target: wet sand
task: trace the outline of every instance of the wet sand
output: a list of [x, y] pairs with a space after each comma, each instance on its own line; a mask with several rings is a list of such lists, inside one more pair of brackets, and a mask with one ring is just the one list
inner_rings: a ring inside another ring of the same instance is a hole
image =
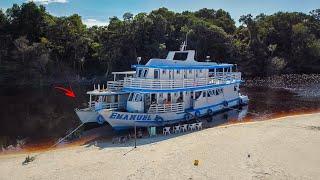
[[[265, 121], [234, 124], [212, 128], [190, 133], [166, 136], [159, 135], [159, 137], [139, 139], [137, 149], [132, 149], [133, 141], [122, 144], [114, 144], [107, 142], [95, 142], [86, 145], [57, 149], [45, 152], [37, 157], [34, 161], [27, 165], [21, 165], [27, 154], [13, 154], [0, 156], [0, 179], [152, 179], [260, 179], [317, 179], [320, 175], [320, 113], [315, 114], [292, 116]], [[194, 166], [194, 160], [199, 160], [198, 166]]]

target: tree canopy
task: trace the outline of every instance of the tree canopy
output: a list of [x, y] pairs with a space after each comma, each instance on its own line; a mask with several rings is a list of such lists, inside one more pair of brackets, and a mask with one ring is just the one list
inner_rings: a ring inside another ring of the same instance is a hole
[[188, 34], [188, 49], [197, 49], [197, 59], [203, 61], [207, 55], [217, 62], [236, 63], [245, 75], [266, 76], [278, 73], [320, 73], [320, 9], [315, 9], [308, 14], [297, 12], [280, 12], [269, 15], [261, 14], [255, 17], [250, 14], [241, 16], [239, 20], [241, 24], [238, 28], [229, 13], [221, 9], [216, 10], [204, 8], [194, 12], [187, 11], [176, 13], [165, 8], [160, 8], [149, 13], [139, 13], [135, 15], [129, 12], [125, 13], [121, 19], [117, 17], [111, 17], [107, 26], [94, 26], [89, 28], [84, 25], [80, 16], [76, 14], [66, 17], [56, 17], [49, 14], [43, 6], [39, 6], [32, 2], [19, 5], [15, 4], [4, 12], [0, 9], [0, 83], [39, 83], [65, 77], [76, 78], [110, 74], [111, 71], [130, 70], [131, 64], [135, 64], [138, 56], [142, 57], [142, 64], [152, 57], [164, 57], [169, 50], [177, 50]]

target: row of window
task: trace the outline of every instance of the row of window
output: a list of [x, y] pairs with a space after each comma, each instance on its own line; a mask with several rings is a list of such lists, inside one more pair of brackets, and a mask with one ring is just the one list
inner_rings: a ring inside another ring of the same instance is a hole
[[[148, 69], [138, 69], [137, 72], [137, 77], [141, 77], [143, 78], [147, 77], [148, 71]], [[154, 77], [155, 79], [159, 79], [160, 74], [159, 73], [159, 69], [155, 69], [154, 72]], [[188, 77], [187, 76], [187, 72], [189, 72], [189, 74], [192, 74], [192, 70], [186, 71], [188, 70], [184, 71], [184, 78]], [[201, 68], [200, 70], [196, 70], [196, 77], [198, 77], [198, 73], [202, 73], [202, 72]], [[169, 78], [172, 78], [172, 72], [174, 71], [170, 70], [169, 71]], [[167, 70], [162, 70], [162, 74], [166, 74], [167, 72]], [[180, 74], [181, 72], [181, 70], [176, 70], [176, 74]]]
[[[202, 97], [210, 97], [217, 96], [221, 94], [223, 94], [223, 88], [217, 88], [219, 89], [215, 89], [204, 91], [199, 91], [195, 92], [195, 99], [198, 99], [202, 93]], [[130, 101], [141, 102], [143, 98], [142, 99], [142, 94], [134, 93], [130, 93], [129, 98], [128, 96], [128, 101]], [[179, 93], [173, 93], [174, 97], [179, 97], [177, 96], [183, 97], [183, 93], [181, 92]], [[169, 92], [167, 95], [168, 100], [171, 100], [171, 95]], [[235, 85], [234, 87], [234, 91], [238, 91], [238, 85]], [[159, 93], [159, 98], [163, 98], [163, 93]], [[189, 95], [190, 93], [191, 92], [186, 92], [186, 95]]]

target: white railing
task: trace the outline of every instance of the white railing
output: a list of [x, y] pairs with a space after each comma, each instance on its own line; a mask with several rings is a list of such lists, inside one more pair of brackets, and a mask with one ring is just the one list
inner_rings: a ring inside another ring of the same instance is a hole
[[116, 91], [122, 89], [124, 84], [124, 81], [122, 80], [118, 80], [120, 81], [108, 81], [107, 84], [107, 89], [112, 91]]
[[148, 111], [148, 113], [157, 113], [174, 112], [184, 112], [184, 108], [183, 103], [173, 103], [171, 104], [154, 104], [150, 105], [150, 107]]
[[91, 105], [89, 101], [89, 107], [95, 110], [106, 109], [115, 109], [124, 107], [125, 103], [118, 103], [120, 102], [114, 103], [98, 102], [91, 102]]
[[170, 89], [183, 88], [194, 87], [213, 84], [221, 84], [235, 80], [241, 80], [241, 73], [239, 72], [235, 72], [231, 73], [226, 73], [222, 74], [218, 73], [214, 76], [213, 77], [201, 78], [189, 79], [185, 79], [177, 80], [179, 79], [171, 80], [162, 80], [154, 79], [134, 78], [126, 78], [125, 77], [123, 86], [132, 88], [153, 89]]

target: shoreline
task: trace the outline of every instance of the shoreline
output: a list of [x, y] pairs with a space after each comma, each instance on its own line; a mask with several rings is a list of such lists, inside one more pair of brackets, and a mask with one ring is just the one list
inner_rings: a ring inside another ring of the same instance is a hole
[[[91, 142], [97, 138], [99, 138], [99, 134], [91, 134], [91, 135], [83, 137], [80, 138], [70, 142], [65, 142], [67, 143], [63, 144], [62, 143], [55, 147], [50, 147], [47, 142], [38, 145], [32, 146], [15, 151], [15, 150], [4, 152], [0, 152], [0, 160], [2, 158], [1, 157], [10, 156], [20, 155], [37, 154], [53, 151], [63, 149], [75, 147], [80, 147], [85, 145]], [[243, 120], [234, 122], [235, 121], [231, 121], [214, 127], [205, 128], [203, 129], [207, 129], [237, 125], [256, 123], [258, 123], [266, 121], [275, 121], [280, 119], [293, 117], [298, 116], [312, 115], [316, 114], [320, 114], [320, 112], [317, 108], [317, 110], [312, 110], [297, 112], [288, 112], [272, 114], [269, 118], [263, 119], [255, 120], [251, 117], [245, 117]], [[105, 139], [104, 138], [105, 142], [109, 142], [110, 139]], [[48, 145], [43, 145], [43, 144], [47, 144]], [[149, 137], [145, 137], [143, 138], [147, 138]]]
[[[35, 147], [32, 146], [25, 149], [20, 150], [16, 151], [0, 152], [0, 159], [4, 157], [4, 158], [8, 156], [21, 156], [39, 154], [58, 150], [62, 150], [70, 148], [76, 148], [87, 145], [97, 138], [99, 138], [99, 134], [95, 134], [85, 137], [83, 137], [74, 141], [63, 144], [62, 143], [55, 147], [49, 148], [50, 147], [45, 147], [39, 148], [35, 146]], [[269, 118], [257, 120], [253, 120], [252, 118], [245, 118], [241, 121], [236, 121], [238, 122], [231, 121], [214, 127], [204, 128], [203, 130], [209, 129], [220, 128], [225, 128], [235, 126], [245, 125], [248, 124], [248, 125], [257, 123], [261, 123], [267, 121], [278, 121], [282, 119], [291, 118], [302, 116], [310, 116], [319, 114], [320, 116], [320, 111], [318, 110], [311, 110], [307, 112], [306, 111], [300, 112], [285, 113], [282, 117], [282, 113], [276, 114], [275, 113], [275, 117], [272, 116]], [[112, 142], [105, 139], [103, 139], [99, 141], [103, 141], [104, 143], [108, 143]], [[141, 139], [148, 139], [148, 137], [144, 137]], [[162, 134], [159, 135], [162, 136]]]
[[[320, 146], [319, 136], [320, 130], [320, 113], [297, 115], [272, 119], [268, 121], [262, 121], [245, 123], [229, 124], [193, 132], [139, 139], [137, 148], [134, 150], [132, 141], [125, 144], [113, 144], [109, 142], [100, 141], [78, 146], [56, 149], [44, 152], [28, 165], [20, 165], [25, 158], [24, 154], [0, 157], [0, 171], [4, 179], [92, 179], [104, 179], [109, 176], [115, 179], [148, 179], [152, 178], [161, 179], [213, 179], [228, 179], [232, 178], [243, 179], [315, 179], [320, 176], [320, 157], [318, 153]], [[194, 160], [198, 160], [199, 164], [195, 167]]]

